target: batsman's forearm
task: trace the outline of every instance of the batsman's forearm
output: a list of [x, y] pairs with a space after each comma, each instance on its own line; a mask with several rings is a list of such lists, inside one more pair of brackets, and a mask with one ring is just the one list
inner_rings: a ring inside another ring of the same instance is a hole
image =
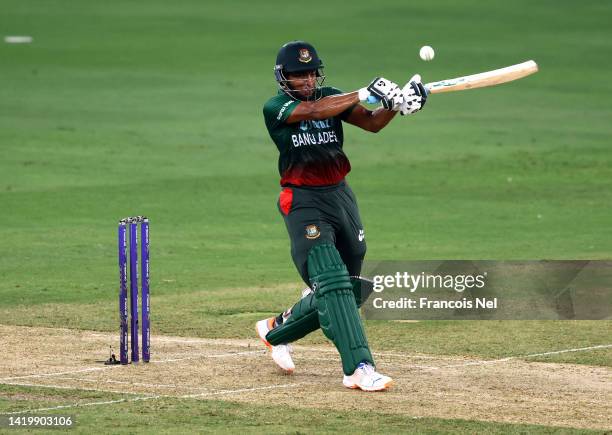
[[381, 107], [371, 112], [371, 121], [372, 131], [378, 132], [382, 129], [395, 117], [398, 112], [385, 109]]
[[318, 101], [310, 103], [307, 103], [311, 106], [309, 107], [311, 119], [315, 119], [320, 120], [329, 118], [340, 114], [350, 107], [360, 102], [357, 91], [349, 93], [336, 95], [325, 97]]

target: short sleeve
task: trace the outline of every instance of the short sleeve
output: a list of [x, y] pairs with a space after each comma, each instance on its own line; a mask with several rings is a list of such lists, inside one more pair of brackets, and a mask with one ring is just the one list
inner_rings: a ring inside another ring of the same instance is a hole
[[279, 95], [273, 98], [272, 98], [265, 103], [263, 110], [263, 112], [266, 124], [269, 130], [273, 129], [284, 123], [293, 111], [301, 101], [294, 100], [287, 96], [283, 95]]

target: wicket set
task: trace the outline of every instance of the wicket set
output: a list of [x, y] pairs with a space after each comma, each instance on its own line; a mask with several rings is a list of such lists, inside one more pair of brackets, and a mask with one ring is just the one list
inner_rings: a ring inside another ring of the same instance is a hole
[[139, 332], [138, 293], [138, 224], [140, 224], [141, 242], [141, 293], [142, 307], [141, 311], [142, 335], [142, 360], [148, 363], [150, 359], [150, 332], [149, 273], [149, 223], [148, 218], [141, 216], [124, 218], [119, 221], [118, 232], [119, 276], [120, 281], [119, 300], [120, 324], [120, 364], [128, 364], [128, 318], [127, 281], [128, 275], [126, 250], [127, 246], [126, 231], [129, 225], [129, 262], [130, 300], [129, 304], [130, 320], [130, 326], [131, 362], [138, 362], [140, 357], [138, 336]]

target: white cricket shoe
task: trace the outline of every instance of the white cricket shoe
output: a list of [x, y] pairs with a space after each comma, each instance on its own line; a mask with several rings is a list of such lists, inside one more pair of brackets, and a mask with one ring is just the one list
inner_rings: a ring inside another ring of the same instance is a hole
[[368, 362], [361, 362], [352, 375], [349, 376], [345, 375], [343, 379], [343, 385], [348, 388], [356, 389], [358, 388], [364, 391], [382, 391], [392, 386], [393, 380], [389, 377], [376, 372], [375, 368]]
[[293, 350], [291, 346], [282, 344], [280, 345], [271, 345], [265, 338], [267, 334], [274, 326], [274, 317], [266, 319], [256, 322], [256, 330], [263, 343], [270, 349], [272, 358], [277, 365], [287, 374], [293, 373], [295, 366], [291, 357]]

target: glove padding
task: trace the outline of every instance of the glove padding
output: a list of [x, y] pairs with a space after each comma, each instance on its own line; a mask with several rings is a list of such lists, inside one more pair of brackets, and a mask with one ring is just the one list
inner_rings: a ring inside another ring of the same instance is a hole
[[377, 77], [368, 85], [367, 89], [372, 95], [381, 100], [383, 107], [388, 110], [399, 110], [403, 100], [402, 92], [397, 84], [381, 77]]
[[421, 76], [416, 73], [404, 87], [402, 90], [403, 101], [399, 109], [401, 115], [403, 116], [413, 114], [422, 109], [427, 101], [427, 92], [421, 81]]

